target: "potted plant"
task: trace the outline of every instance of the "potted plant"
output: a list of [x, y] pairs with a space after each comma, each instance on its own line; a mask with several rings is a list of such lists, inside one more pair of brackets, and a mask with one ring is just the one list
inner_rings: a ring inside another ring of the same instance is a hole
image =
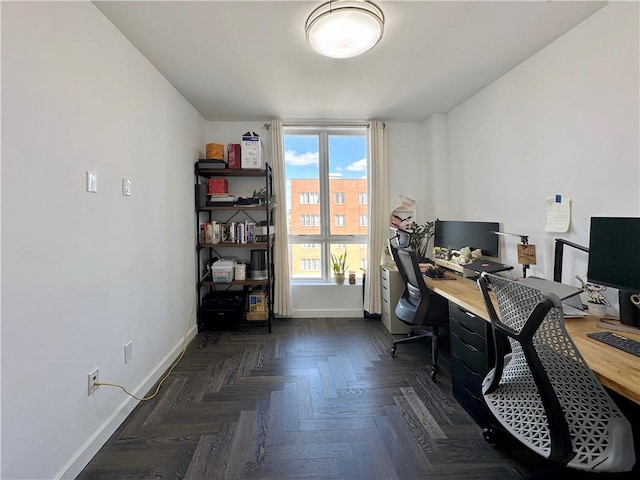
[[267, 198], [267, 194], [266, 187], [265, 187], [255, 190], [254, 191], [252, 197], [255, 203], [258, 204], [263, 204], [265, 203]]
[[415, 251], [419, 258], [419, 260], [423, 260], [427, 258], [427, 255], [429, 243], [435, 232], [435, 221], [428, 221], [422, 225], [412, 222], [408, 231], [411, 233], [410, 242], [411, 248]]
[[583, 291], [585, 291], [589, 297], [587, 301], [587, 307], [590, 314], [595, 316], [602, 317], [606, 315], [606, 308], [611, 306], [610, 302], [603, 296], [602, 292], [605, 291], [607, 287], [591, 283], [585, 282], [576, 274], [576, 279], [578, 279], [581, 284]]
[[332, 268], [334, 276], [334, 280], [336, 284], [343, 285], [345, 278], [345, 272], [347, 268], [346, 263], [346, 259], [347, 253], [343, 252], [342, 254], [334, 255], [333, 253], [331, 254]]

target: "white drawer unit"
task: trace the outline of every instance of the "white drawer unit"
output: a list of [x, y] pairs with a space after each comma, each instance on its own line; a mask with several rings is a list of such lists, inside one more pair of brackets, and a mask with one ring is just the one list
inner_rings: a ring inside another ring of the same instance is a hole
[[404, 286], [402, 279], [399, 272], [395, 266], [381, 265], [382, 310], [381, 319], [383, 323], [391, 334], [406, 334], [410, 332], [410, 327], [401, 322], [395, 315], [395, 307], [402, 293]]

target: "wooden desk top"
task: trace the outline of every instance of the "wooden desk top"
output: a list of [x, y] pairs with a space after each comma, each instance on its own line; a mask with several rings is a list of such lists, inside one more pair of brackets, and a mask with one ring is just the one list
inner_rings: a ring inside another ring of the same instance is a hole
[[[587, 337], [587, 333], [597, 331], [607, 330], [597, 327], [598, 319], [594, 315], [582, 318], [565, 319], [565, 325], [568, 332], [578, 349], [589, 366], [603, 385], [640, 405], [640, 358]], [[481, 293], [476, 283], [459, 277], [451, 280], [434, 280], [424, 276], [427, 285], [433, 291], [489, 322], [488, 316]], [[640, 334], [632, 334], [619, 331], [615, 333], [640, 341]]]

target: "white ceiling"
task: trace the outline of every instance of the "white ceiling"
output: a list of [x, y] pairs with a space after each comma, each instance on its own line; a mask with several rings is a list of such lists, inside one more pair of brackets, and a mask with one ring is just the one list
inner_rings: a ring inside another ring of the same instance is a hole
[[385, 14], [385, 35], [374, 49], [360, 57], [341, 60], [329, 59], [311, 52], [305, 41], [304, 24], [307, 17], [322, 1], [236, 1], [94, 1], [95, 5], [149, 60], [207, 120], [242, 121], [278, 118], [288, 121], [360, 121], [372, 119], [391, 121], [422, 121], [433, 113], [445, 113], [514, 67], [604, 6], [606, 2], [580, 1], [557, 2], [483, 1], [376, 1]]

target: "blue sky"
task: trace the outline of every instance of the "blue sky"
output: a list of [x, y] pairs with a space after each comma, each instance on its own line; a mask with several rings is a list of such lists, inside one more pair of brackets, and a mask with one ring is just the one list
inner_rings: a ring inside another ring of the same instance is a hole
[[[330, 135], [329, 140], [330, 174], [341, 174], [342, 178], [355, 179], [366, 177], [366, 136], [344, 136]], [[318, 178], [318, 137], [311, 135], [284, 135], [285, 160], [287, 172], [287, 184], [291, 178]]]

